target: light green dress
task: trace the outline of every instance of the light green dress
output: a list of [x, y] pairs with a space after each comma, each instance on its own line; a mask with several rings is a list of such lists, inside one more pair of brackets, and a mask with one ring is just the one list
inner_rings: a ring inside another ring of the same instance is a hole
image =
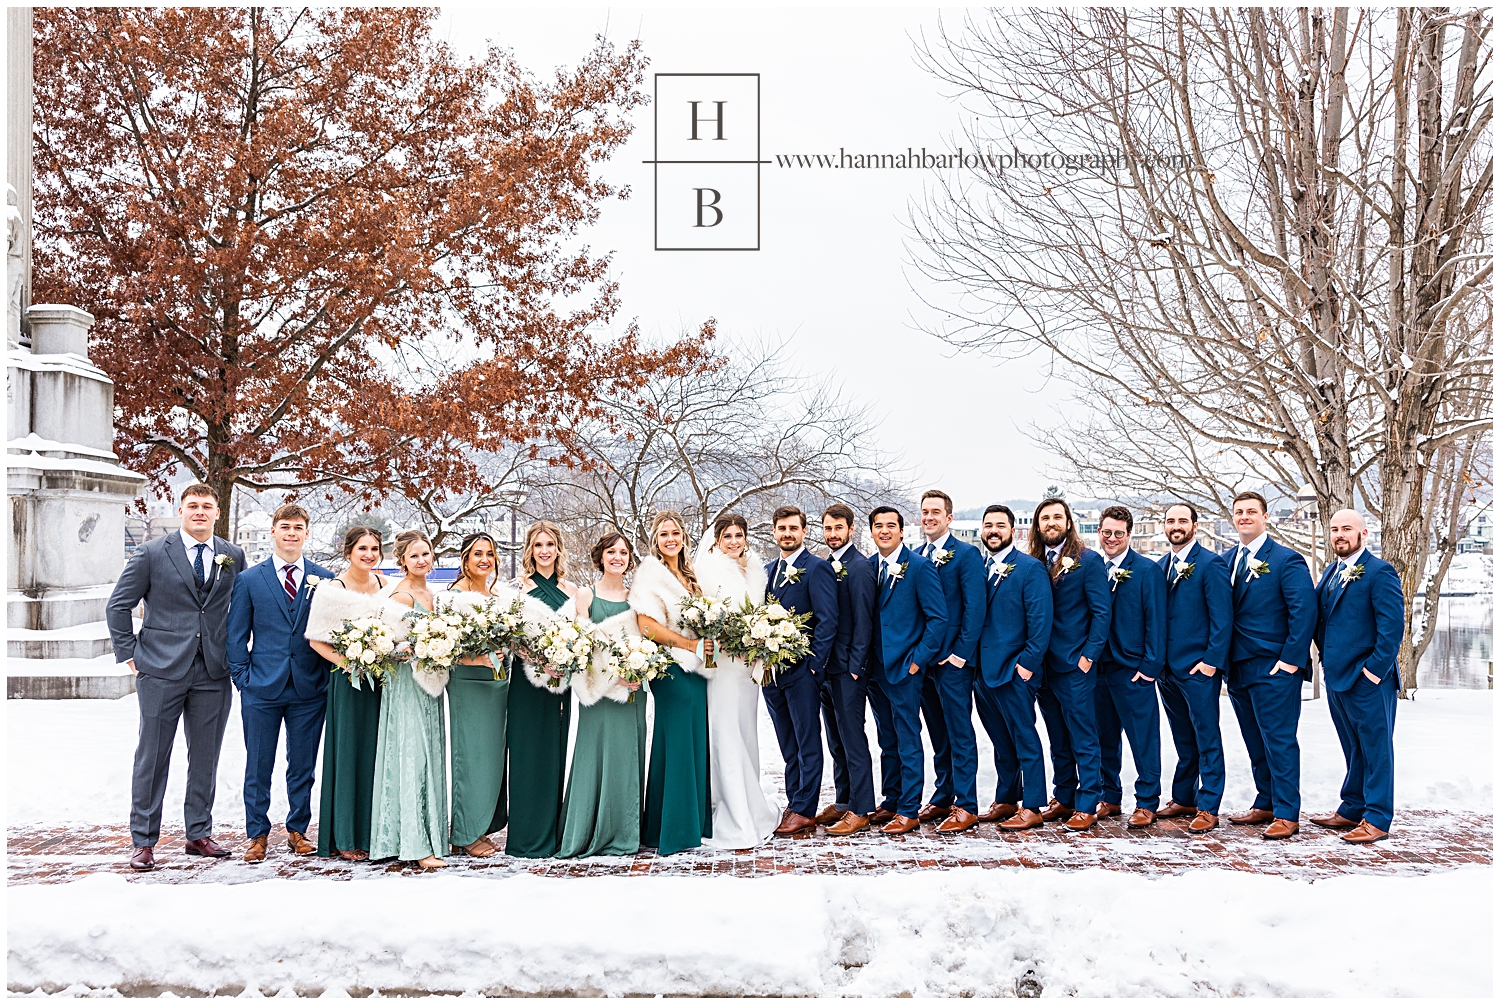
[[[563, 825], [559, 857], [606, 855], [634, 855], [639, 849], [646, 734], [646, 691], [637, 691], [634, 701], [622, 703], [604, 697], [592, 705], [580, 706], [574, 749], [563, 808]], [[594, 624], [630, 610], [629, 603], [594, 597], [588, 613]]]
[[[431, 856], [443, 857], [447, 852], [448, 798], [446, 771], [446, 735], [442, 699], [429, 696], [414, 681], [411, 662], [400, 665], [382, 694], [375, 764], [375, 789], [372, 806], [370, 858], [374, 860], [394, 857], [404, 861], [415, 861]], [[414, 609], [426, 613], [419, 602]]]
[[[495, 667], [455, 664], [450, 671], [448, 694], [451, 740], [452, 816], [449, 839], [451, 844], [463, 848], [507, 825], [505, 784], [507, 712], [511, 674], [497, 681]], [[507, 662], [504, 654], [491, 654], [496, 666], [504, 670]]]

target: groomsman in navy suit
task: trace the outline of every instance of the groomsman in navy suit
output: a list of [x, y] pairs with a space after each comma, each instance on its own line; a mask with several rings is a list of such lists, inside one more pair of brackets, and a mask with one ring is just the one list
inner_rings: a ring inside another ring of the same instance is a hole
[[1003, 830], [1020, 830], [1042, 825], [1040, 810], [1046, 797], [1043, 750], [1035, 722], [1035, 694], [1040, 685], [1053, 616], [1052, 588], [1043, 564], [1014, 546], [1015, 515], [1007, 506], [991, 504], [982, 516], [981, 539], [986, 549], [986, 613], [976, 657], [978, 666], [973, 692], [980, 719], [992, 742], [997, 778], [995, 799], [979, 820], [998, 823]]
[[834, 642], [839, 616], [836, 580], [829, 562], [805, 550], [806, 516], [797, 506], [784, 505], [772, 512], [773, 532], [781, 553], [780, 559], [766, 564], [767, 592], [789, 610], [799, 614], [810, 613], [811, 655], [803, 662], [783, 670], [761, 690], [785, 761], [785, 787], [789, 806], [774, 834], [790, 836], [814, 829], [823, 771], [823, 749], [819, 726], [821, 685]]
[[948, 530], [952, 517], [952, 499], [940, 490], [928, 490], [920, 500], [922, 529], [927, 539], [918, 552], [938, 569], [948, 615], [947, 626], [936, 661], [925, 669], [921, 707], [933, 748], [935, 787], [931, 800], [919, 810], [918, 820], [925, 823], [944, 818], [937, 828], [940, 833], [963, 832], [978, 823], [977, 784], [978, 748], [973, 723], [973, 660], [984, 620], [985, 596], [983, 560], [978, 549], [953, 537]]
[[1339, 561], [1327, 567], [1317, 589], [1319, 614], [1316, 635], [1332, 717], [1346, 761], [1347, 770], [1337, 811], [1311, 820], [1327, 828], [1349, 829], [1342, 837], [1350, 843], [1367, 844], [1386, 839], [1391, 828], [1394, 809], [1394, 757], [1393, 734], [1399, 687], [1397, 656], [1404, 633], [1404, 599], [1399, 576], [1392, 565], [1371, 554], [1365, 547], [1367, 532], [1363, 516], [1349, 508], [1333, 514], [1329, 539]]
[[837, 629], [821, 692], [824, 727], [833, 766], [836, 802], [820, 811], [816, 819], [834, 836], [845, 836], [867, 829], [874, 810], [873, 768], [865, 726], [868, 679], [865, 668], [870, 649], [876, 594], [875, 573], [866, 556], [852, 545], [854, 514], [849, 507], [841, 503], [828, 507], [822, 515], [824, 542], [831, 550], [830, 564], [837, 584], [838, 608]]
[[1028, 551], [1047, 566], [1052, 585], [1054, 614], [1042, 684], [1037, 697], [1047, 729], [1054, 770], [1054, 796], [1041, 815], [1047, 821], [1062, 819], [1069, 829], [1084, 831], [1097, 823], [1096, 808], [1102, 797], [1101, 762], [1094, 691], [1098, 674], [1092, 673], [1108, 642], [1112, 602], [1103, 561], [1097, 552], [1084, 548], [1069, 506], [1060, 498], [1044, 499], [1035, 510]]
[[311, 593], [317, 582], [334, 578], [332, 571], [304, 559], [302, 552], [309, 533], [309, 516], [301, 506], [290, 504], [281, 506], [272, 516], [273, 555], [235, 578], [228, 616], [227, 655], [231, 680], [240, 693], [243, 731], [247, 754], [244, 787], [247, 835], [251, 842], [243, 855], [247, 862], [263, 861], [267, 852], [272, 775], [283, 726], [286, 734], [286, 787], [289, 803], [287, 821], [288, 845], [295, 854], [312, 854], [317, 848], [304, 836], [311, 821], [310, 799], [316, 761], [326, 710], [329, 666], [304, 639]]
[[1227, 562], [1197, 542], [1198, 512], [1188, 503], [1178, 503], [1166, 509], [1164, 525], [1171, 552], [1160, 561], [1167, 580], [1167, 663], [1158, 687], [1178, 757], [1169, 803], [1157, 815], [1162, 818], [1192, 816], [1187, 829], [1199, 834], [1216, 828], [1225, 782], [1225, 766], [1219, 714], [1221, 674], [1227, 670], [1233, 625], [1233, 604]]
[[1160, 800], [1160, 717], [1156, 687], [1165, 661], [1166, 633], [1166, 581], [1157, 565], [1130, 548], [1134, 517], [1126, 507], [1115, 505], [1102, 510], [1099, 533], [1112, 600], [1109, 642], [1100, 661], [1095, 697], [1100, 740], [1103, 796], [1096, 813], [1101, 817], [1120, 815], [1123, 794], [1120, 776], [1122, 761], [1122, 732], [1129, 743], [1137, 775], [1134, 789], [1135, 807], [1126, 824], [1133, 829], [1153, 825]]
[[937, 659], [947, 627], [946, 604], [937, 567], [903, 544], [904, 519], [897, 509], [880, 505], [870, 513], [870, 531], [878, 553], [869, 560], [877, 580], [875, 635], [870, 661], [870, 705], [876, 716], [877, 736], [882, 749], [882, 786], [885, 799], [874, 820], [886, 820], [882, 832], [902, 835], [920, 826], [917, 816], [921, 805], [924, 772], [920, 717], [924, 669]]
[[1229, 554], [1234, 612], [1228, 691], [1249, 754], [1257, 796], [1249, 812], [1229, 816], [1232, 824], [1270, 824], [1261, 836], [1269, 840], [1285, 839], [1298, 832], [1300, 808], [1300, 751], [1297, 734], [1301, 703], [1302, 671], [1309, 666], [1310, 649], [1317, 622], [1317, 596], [1304, 557], [1267, 537], [1268, 511], [1263, 495], [1244, 491], [1234, 498], [1232, 516], [1241, 544]]

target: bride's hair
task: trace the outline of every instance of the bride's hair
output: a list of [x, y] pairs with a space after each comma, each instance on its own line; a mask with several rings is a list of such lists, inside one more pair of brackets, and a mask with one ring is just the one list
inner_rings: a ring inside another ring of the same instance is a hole
[[656, 514], [651, 524], [649, 544], [650, 553], [665, 565], [669, 565], [658, 544], [658, 532], [663, 524], [670, 522], [676, 525], [683, 535], [683, 545], [677, 557], [678, 576], [690, 594], [697, 595], [703, 593], [693, 567], [686, 523], [676, 510], [662, 510]]
[[714, 523], [714, 541], [715, 545], [728, 528], [737, 526], [744, 532], [746, 539], [746, 545], [736, 560], [743, 572], [748, 566], [749, 545], [748, 536], [749, 529], [747, 519], [736, 512], [719, 517]]

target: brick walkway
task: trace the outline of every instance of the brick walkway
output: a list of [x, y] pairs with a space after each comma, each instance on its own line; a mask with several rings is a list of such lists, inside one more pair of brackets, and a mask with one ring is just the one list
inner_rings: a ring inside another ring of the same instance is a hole
[[[962, 835], [938, 838], [929, 827], [898, 838], [871, 832], [842, 840], [821, 835], [775, 840], [750, 852], [699, 850], [666, 857], [647, 851], [634, 856], [568, 860], [522, 860], [500, 855], [485, 860], [453, 855], [445, 872], [495, 879], [521, 873], [560, 877], [670, 875], [762, 877], [783, 874], [853, 874], [967, 867], [1004, 868], [1106, 869], [1152, 875], [1179, 874], [1194, 868], [1232, 869], [1309, 880], [1345, 874], [1421, 875], [1473, 864], [1492, 865], [1493, 818], [1487, 815], [1432, 812], [1400, 818], [1391, 840], [1359, 848], [1305, 821], [1298, 836], [1283, 842], [1262, 841], [1259, 828], [1225, 825], [1203, 837], [1188, 834], [1184, 821], [1163, 821], [1144, 831], [1129, 831], [1119, 818], [1102, 822], [1090, 833], [1077, 835], [1055, 824], [1013, 835], [983, 824]], [[127, 827], [17, 828], [8, 829], [8, 884], [60, 883], [98, 872], [126, 875], [143, 883], [243, 883], [276, 877], [354, 880], [390, 873], [418, 873], [417, 867], [392, 861], [372, 864], [294, 856], [286, 847], [284, 830], [274, 830], [268, 861], [252, 866], [241, 861], [242, 839], [219, 835], [234, 855], [215, 862], [182, 854], [182, 832], [163, 832], [154, 873], [134, 874], [128, 867], [130, 841]]]

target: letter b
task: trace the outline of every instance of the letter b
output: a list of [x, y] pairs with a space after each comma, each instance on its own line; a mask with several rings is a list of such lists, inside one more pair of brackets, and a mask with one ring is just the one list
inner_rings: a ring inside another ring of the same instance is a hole
[[[696, 194], [697, 212], [697, 220], [695, 228], [712, 227], [719, 225], [723, 219], [723, 212], [717, 207], [722, 193], [712, 188], [693, 188]], [[710, 210], [714, 215], [713, 223], [704, 223], [704, 210]], [[712, 193], [712, 200], [708, 202], [704, 201], [704, 192]]]

